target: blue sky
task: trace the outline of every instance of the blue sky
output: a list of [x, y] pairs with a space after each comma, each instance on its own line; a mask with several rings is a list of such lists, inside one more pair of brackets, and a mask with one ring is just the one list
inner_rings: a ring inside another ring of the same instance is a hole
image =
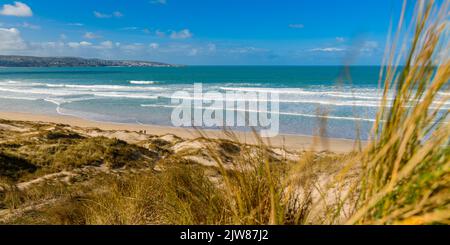
[[401, 9], [402, 0], [367, 0], [363, 1], [337, 0], [195, 0], [22, 0], [16, 2], [8, 0], [0, 0], [0, 54], [18, 54], [22, 55], [95, 57], [110, 59], [130, 59], [151, 60], [172, 63], [194, 65], [337, 65], [347, 63], [361, 65], [375, 65], [380, 64], [390, 21], [397, 19]]

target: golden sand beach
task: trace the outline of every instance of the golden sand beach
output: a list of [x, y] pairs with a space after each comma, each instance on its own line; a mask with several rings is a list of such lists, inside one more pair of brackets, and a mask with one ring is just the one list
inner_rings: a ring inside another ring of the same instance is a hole
[[[103, 130], [130, 131], [144, 131], [150, 135], [159, 135], [172, 134], [185, 139], [192, 139], [200, 137], [199, 133], [194, 129], [170, 127], [171, 126], [146, 125], [117, 123], [93, 121], [71, 116], [57, 115], [49, 115], [15, 112], [0, 112], [0, 119], [36, 122], [47, 122], [87, 128], [97, 128]], [[356, 144], [354, 140], [344, 139], [328, 138], [300, 135], [280, 134], [279, 136], [264, 139], [265, 143], [269, 144], [277, 148], [285, 148], [289, 150], [302, 150], [325, 151], [330, 151], [340, 153], [349, 152], [355, 149]], [[252, 144], [256, 143], [256, 139], [253, 133], [249, 132], [234, 132], [242, 143]], [[202, 130], [202, 133], [209, 138], [215, 139], [219, 138], [224, 139], [229, 138], [223, 131], [217, 130]]]

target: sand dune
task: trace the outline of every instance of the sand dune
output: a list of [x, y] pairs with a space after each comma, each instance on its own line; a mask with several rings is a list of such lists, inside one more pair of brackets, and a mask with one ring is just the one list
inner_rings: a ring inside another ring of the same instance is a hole
[[[128, 124], [92, 121], [71, 116], [56, 116], [14, 112], [0, 112], [0, 118], [9, 120], [32, 121], [49, 122], [81, 127], [96, 128], [103, 130], [132, 131], [140, 132], [145, 130], [147, 134], [154, 135], [158, 135], [173, 134], [185, 139], [192, 139], [197, 138], [201, 135], [194, 129], [180, 128], [165, 126], [150, 125]], [[264, 139], [266, 142], [275, 147], [283, 147], [289, 150], [307, 150], [322, 151], [345, 152], [349, 152], [355, 149], [355, 141], [346, 139], [323, 138], [299, 135], [278, 135], [278, 136]], [[253, 144], [257, 142], [253, 134], [248, 132], [237, 132], [236, 134], [242, 143]], [[204, 130], [203, 132], [207, 137], [214, 138], [230, 138], [224, 132], [217, 130]], [[126, 134], [126, 137], [132, 137], [132, 134]], [[133, 138], [126, 141], [133, 141]], [[121, 134], [119, 132], [114, 134]]]

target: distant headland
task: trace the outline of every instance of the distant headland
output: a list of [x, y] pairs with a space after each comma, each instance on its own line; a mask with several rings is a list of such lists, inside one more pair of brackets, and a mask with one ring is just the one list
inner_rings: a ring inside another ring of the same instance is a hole
[[122, 67], [175, 67], [180, 66], [165, 63], [149, 61], [120, 60], [118, 60], [89, 59], [76, 57], [40, 57], [28, 56], [6, 55], [0, 55], [0, 67], [109, 67], [113, 66]]

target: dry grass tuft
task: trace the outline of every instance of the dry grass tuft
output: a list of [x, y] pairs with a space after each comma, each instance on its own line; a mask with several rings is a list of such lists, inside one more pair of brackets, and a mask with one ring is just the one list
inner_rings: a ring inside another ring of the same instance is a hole
[[[391, 107], [381, 107], [373, 132], [373, 139], [367, 148], [351, 164], [362, 163], [362, 170], [355, 189], [357, 196], [354, 213], [345, 223], [349, 224], [421, 224], [448, 223], [450, 219], [450, 197], [449, 193], [450, 161], [448, 110], [441, 110], [441, 106], [448, 102], [449, 96], [440, 92], [449, 91], [448, 83], [450, 76], [450, 61], [448, 55], [441, 56], [442, 52], [447, 52], [449, 48], [447, 35], [448, 1], [437, 5], [432, 1], [419, 1], [416, 6], [415, 27], [411, 46], [405, 57], [405, 67], [394, 66], [395, 42], [385, 71], [383, 104], [388, 104], [388, 93], [393, 90], [395, 94]], [[437, 102], [439, 106], [432, 104]]]

